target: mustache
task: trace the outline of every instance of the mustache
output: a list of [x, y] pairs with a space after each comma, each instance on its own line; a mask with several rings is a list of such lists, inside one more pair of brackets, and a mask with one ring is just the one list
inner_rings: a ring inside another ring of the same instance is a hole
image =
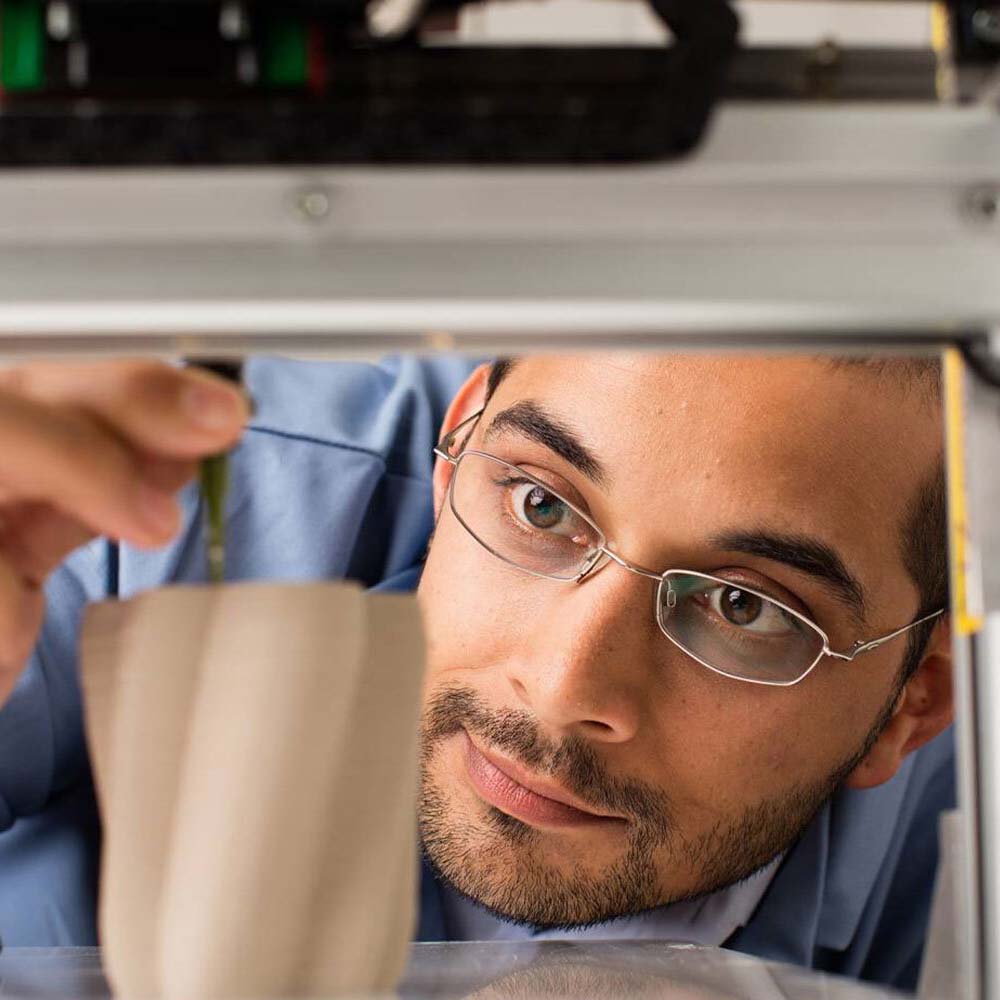
[[473, 690], [449, 686], [434, 694], [425, 710], [422, 729], [421, 755], [425, 765], [439, 742], [465, 730], [537, 773], [554, 778], [587, 804], [598, 810], [623, 815], [664, 839], [674, 827], [670, 801], [665, 793], [640, 780], [616, 778], [609, 775], [590, 743], [576, 734], [555, 742], [544, 735], [538, 722], [527, 712], [489, 709]]

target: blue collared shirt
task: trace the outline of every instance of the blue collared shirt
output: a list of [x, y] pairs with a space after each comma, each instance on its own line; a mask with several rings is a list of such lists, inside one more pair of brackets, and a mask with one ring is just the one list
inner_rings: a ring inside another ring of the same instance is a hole
[[[473, 367], [462, 359], [390, 359], [379, 365], [302, 363], [257, 358], [248, 365], [247, 381], [259, 409], [233, 460], [227, 568], [231, 579], [326, 579], [348, 577], [381, 589], [411, 589], [416, 585], [432, 524], [432, 452], [448, 402]], [[101, 540], [78, 551], [49, 579], [46, 619], [31, 663], [0, 715], [0, 935], [8, 945], [86, 945], [96, 941], [95, 909], [100, 833], [85, 745], [76, 660], [76, 639], [83, 606], [106, 597], [113, 586], [123, 598], [164, 582], [203, 581], [206, 569], [197, 489], [183, 492], [184, 526], [176, 542], [158, 552], [118, 551]], [[907, 987], [915, 983], [928, 915], [937, 855], [937, 814], [954, 805], [953, 749], [950, 731], [910, 757], [893, 780], [874, 790], [837, 792], [785, 857], [749, 920], [729, 938], [727, 945], [756, 954]], [[439, 941], [448, 935], [442, 889], [426, 871], [421, 888], [420, 938]]]

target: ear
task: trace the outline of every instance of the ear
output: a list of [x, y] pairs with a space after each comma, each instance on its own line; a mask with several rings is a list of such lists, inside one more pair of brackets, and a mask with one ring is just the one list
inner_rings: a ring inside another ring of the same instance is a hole
[[954, 719], [952, 679], [953, 667], [950, 620], [944, 619], [935, 628], [919, 666], [900, 694], [891, 718], [873, 747], [845, 782], [847, 787], [861, 789], [879, 786], [893, 777], [906, 757], [941, 733]]
[[[449, 405], [440, 431], [439, 440], [485, 405], [487, 385], [491, 364], [482, 364], [475, 369], [458, 391]], [[433, 474], [433, 492], [435, 520], [439, 515], [455, 466], [437, 457]]]

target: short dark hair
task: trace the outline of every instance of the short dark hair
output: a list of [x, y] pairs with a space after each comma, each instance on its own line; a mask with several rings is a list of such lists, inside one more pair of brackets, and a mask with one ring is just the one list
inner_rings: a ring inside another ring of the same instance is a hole
[[[916, 618], [924, 617], [941, 608], [947, 608], [950, 602], [947, 545], [947, 500], [943, 454], [918, 487], [904, 509], [899, 540], [903, 564], [917, 587], [920, 602]], [[915, 395], [927, 406], [939, 408], [941, 404], [941, 367], [938, 357], [851, 357], [828, 359], [835, 368], [863, 370], [879, 381], [889, 382]], [[898, 678], [898, 691], [910, 679], [919, 666], [937, 621], [931, 620], [910, 631]]]
[[[903, 563], [918, 590], [920, 604], [915, 619], [949, 606], [949, 585], [947, 547], [947, 507], [943, 458], [920, 485], [904, 511], [899, 539]], [[836, 368], [857, 368], [880, 380], [886, 380], [917, 394], [929, 405], [940, 406], [940, 363], [937, 358], [851, 358], [825, 359]], [[911, 630], [898, 677], [898, 693], [919, 667], [937, 620], [932, 620]], [[486, 397], [487, 404], [515, 364], [515, 359], [499, 358], [492, 363], [487, 382]]]
[[514, 363], [513, 359], [501, 358], [493, 361], [488, 377], [485, 401], [487, 405], [501, 383], [508, 375], [513, 367]]

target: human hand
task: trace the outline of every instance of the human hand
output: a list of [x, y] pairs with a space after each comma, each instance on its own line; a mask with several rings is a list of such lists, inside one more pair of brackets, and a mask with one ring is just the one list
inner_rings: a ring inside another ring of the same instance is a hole
[[44, 580], [71, 551], [99, 534], [147, 548], [166, 544], [179, 528], [180, 511], [174, 494], [196, 474], [198, 459], [232, 447], [249, 415], [248, 403], [237, 388], [200, 370], [144, 361], [117, 361], [86, 364], [31, 364], [0, 369], [0, 565], [0, 705], [7, 699], [30, 655], [44, 616]]

